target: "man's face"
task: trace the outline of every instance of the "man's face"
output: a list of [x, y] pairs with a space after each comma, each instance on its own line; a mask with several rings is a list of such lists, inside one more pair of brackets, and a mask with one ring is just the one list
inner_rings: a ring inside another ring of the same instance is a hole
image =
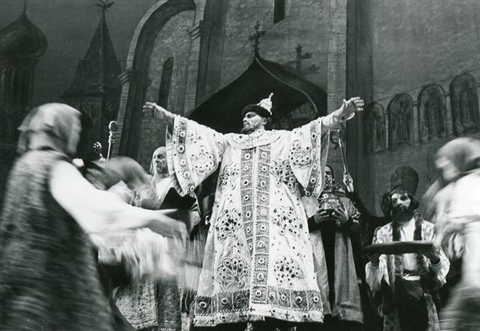
[[153, 161], [155, 165], [155, 169], [157, 174], [166, 174], [167, 170], [166, 154], [165, 151], [158, 151], [160, 152], [156, 152], [153, 156]]
[[245, 134], [249, 134], [256, 131], [260, 129], [264, 129], [264, 127], [267, 121], [267, 119], [257, 114], [256, 112], [251, 111], [246, 113], [243, 119], [243, 127], [241, 131], [241, 132]]
[[402, 193], [395, 193], [391, 195], [392, 206], [394, 210], [402, 210], [406, 211], [410, 207], [411, 201], [411, 200], [406, 192]]

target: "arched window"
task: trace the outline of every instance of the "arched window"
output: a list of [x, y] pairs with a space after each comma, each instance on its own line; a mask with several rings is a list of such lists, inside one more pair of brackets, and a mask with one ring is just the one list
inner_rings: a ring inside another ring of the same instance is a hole
[[165, 108], [168, 108], [168, 102], [171, 84], [172, 80], [173, 64], [173, 57], [169, 57], [164, 63], [162, 71], [162, 75], [157, 103], [161, 106]]
[[409, 94], [404, 93], [396, 96], [389, 104], [387, 109], [388, 113], [389, 144], [391, 150], [406, 146], [411, 145], [413, 141], [413, 101]]
[[453, 128], [454, 135], [461, 135], [479, 131], [479, 109], [477, 91], [475, 78], [469, 74], [464, 74], [454, 79], [450, 86], [450, 92], [452, 112]]
[[424, 87], [418, 98], [419, 131], [419, 138], [422, 143], [437, 138], [445, 137], [447, 133], [446, 126], [446, 115], [445, 94], [443, 89], [440, 85], [432, 84]]
[[381, 152], [385, 150], [386, 146], [386, 121], [384, 109], [382, 105], [375, 102], [368, 105], [365, 110], [364, 117], [364, 125], [363, 130], [364, 142], [365, 154], [372, 154]]
[[285, 8], [286, 0], [274, 0], [274, 12], [273, 23], [276, 23], [281, 21], [285, 19]]

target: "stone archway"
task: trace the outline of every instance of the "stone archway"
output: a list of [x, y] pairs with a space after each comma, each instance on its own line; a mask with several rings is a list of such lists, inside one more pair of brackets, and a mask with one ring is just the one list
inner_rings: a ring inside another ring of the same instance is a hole
[[113, 155], [119, 154], [136, 158], [139, 148], [139, 139], [135, 139], [139, 136], [142, 128], [142, 107], [145, 100], [145, 96], [146, 90], [149, 84], [147, 71], [154, 46], [156, 38], [159, 32], [172, 17], [184, 11], [195, 10], [196, 6], [194, 0], [177, 0], [160, 2], [152, 7], [141, 20], [134, 34], [130, 47], [126, 65], [126, 70], [120, 77], [122, 85], [122, 89], [120, 105], [118, 117], [119, 126], [119, 130], [117, 134], [119, 138], [119, 142], [114, 148]]

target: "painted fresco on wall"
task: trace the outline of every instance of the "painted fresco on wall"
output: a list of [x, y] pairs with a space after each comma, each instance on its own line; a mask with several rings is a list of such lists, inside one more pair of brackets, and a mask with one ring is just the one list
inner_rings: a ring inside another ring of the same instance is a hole
[[364, 150], [366, 154], [372, 154], [381, 152], [386, 149], [386, 120], [384, 108], [381, 104], [374, 102], [366, 107], [363, 119], [364, 119], [364, 128], [363, 132], [364, 136]]
[[445, 94], [443, 88], [437, 84], [432, 84], [425, 87], [421, 92], [418, 99], [419, 129], [419, 138], [420, 142], [426, 142], [438, 138], [445, 137], [447, 133], [446, 126], [446, 115]]
[[409, 94], [404, 93], [396, 96], [390, 103], [388, 107], [389, 133], [389, 145], [391, 150], [411, 145], [413, 140], [413, 101]]
[[478, 131], [479, 127], [479, 115], [478, 98], [476, 84], [474, 77], [469, 74], [465, 74], [454, 79], [450, 87], [453, 127], [453, 131], [455, 135], [463, 135]]

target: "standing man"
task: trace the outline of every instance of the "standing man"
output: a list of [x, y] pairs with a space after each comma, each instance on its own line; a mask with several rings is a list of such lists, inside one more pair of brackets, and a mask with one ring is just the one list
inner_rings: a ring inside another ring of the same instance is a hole
[[[439, 287], [443, 285], [450, 265], [444, 253], [440, 250], [438, 251], [431, 246], [408, 254], [394, 254], [388, 255], [377, 253], [367, 255], [370, 261], [366, 266], [366, 280], [373, 292], [381, 292], [383, 299], [382, 305], [383, 321], [383, 331], [432, 331], [439, 330], [438, 316], [436, 308]], [[376, 230], [372, 244], [384, 244], [403, 241], [422, 241], [433, 242], [435, 238], [434, 225], [424, 219], [418, 210], [419, 204], [414, 195], [418, 182], [418, 175], [415, 170], [409, 167], [398, 167], [392, 176], [392, 189], [388, 196], [390, 204], [388, 213], [393, 221]]]
[[205, 249], [205, 257], [195, 304], [194, 324], [198, 327], [215, 327], [219, 330], [244, 330], [248, 322], [254, 330], [273, 330], [278, 327], [313, 324], [324, 321], [321, 296], [315, 277], [307, 220], [301, 198], [301, 194], [317, 197], [322, 192], [325, 162], [327, 158], [329, 129], [353, 117], [355, 112], [363, 109], [363, 100], [357, 97], [344, 101], [342, 106], [330, 115], [320, 118], [292, 131], [269, 131], [265, 128], [271, 120], [271, 94], [269, 99], [262, 100], [259, 104], [249, 105], [243, 109], [243, 125], [242, 134], [221, 134], [197, 123], [173, 114], [153, 103], [145, 103], [144, 112], [167, 121], [174, 126], [167, 140], [167, 160], [170, 173], [179, 192], [184, 195], [190, 192], [218, 168], [220, 169], [210, 228]]
[[327, 164], [325, 170], [325, 186], [318, 202], [314, 201], [316, 212], [314, 216], [309, 219], [310, 237], [313, 246], [317, 280], [324, 299], [324, 314], [328, 316], [325, 321], [325, 330], [331, 331], [336, 330], [363, 330], [363, 315], [360, 288], [360, 279], [357, 273], [356, 259], [359, 253], [356, 249], [361, 251], [359, 245], [355, 245], [355, 233], [351, 229], [358, 224], [359, 214], [350, 199], [345, 196], [345, 190], [335, 182], [333, 169]]

